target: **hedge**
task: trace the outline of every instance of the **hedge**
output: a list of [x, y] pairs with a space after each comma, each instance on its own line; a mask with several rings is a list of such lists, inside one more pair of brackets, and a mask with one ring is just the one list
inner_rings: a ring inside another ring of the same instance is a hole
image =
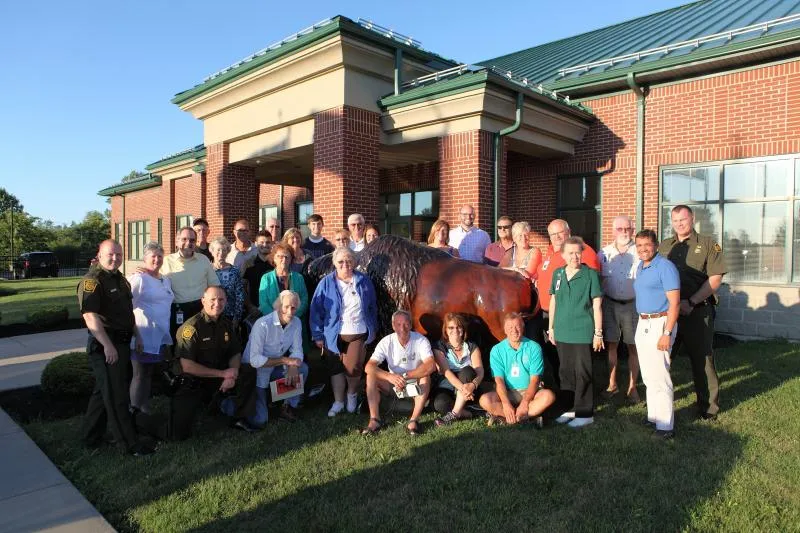
[[72, 352], [55, 357], [49, 361], [41, 376], [41, 387], [43, 392], [55, 397], [61, 397], [66, 396], [71, 398], [80, 397], [88, 397], [92, 392], [94, 385], [94, 378], [88, 363], [87, 353], [83, 352]]
[[69, 318], [69, 309], [65, 306], [47, 306], [28, 314], [27, 319], [28, 323], [41, 328], [45, 328], [57, 325], [67, 321]]

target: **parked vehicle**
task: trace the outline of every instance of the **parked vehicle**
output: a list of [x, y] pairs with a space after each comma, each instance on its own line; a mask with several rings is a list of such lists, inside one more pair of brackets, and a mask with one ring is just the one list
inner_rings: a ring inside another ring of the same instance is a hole
[[22, 254], [14, 261], [14, 279], [25, 279], [33, 277], [57, 277], [59, 272], [59, 262], [57, 256], [52, 252], [31, 252]]

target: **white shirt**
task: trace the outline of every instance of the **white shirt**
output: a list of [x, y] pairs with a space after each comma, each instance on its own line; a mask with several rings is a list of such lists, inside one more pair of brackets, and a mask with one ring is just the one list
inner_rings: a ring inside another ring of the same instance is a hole
[[433, 357], [430, 343], [426, 337], [416, 332], [412, 331], [407, 345], [404, 347], [400, 344], [397, 333], [393, 333], [383, 338], [377, 345], [370, 359], [380, 364], [386, 361], [389, 371], [396, 374], [401, 374], [412, 371], [425, 361]]
[[355, 287], [355, 276], [350, 282], [345, 282], [337, 278], [336, 279], [337, 286], [343, 301], [342, 318], [342, 326], [339, 334], [348, 335], [364, 334], [368, 332], [367, 326], [363, 318], [361, 297]]
[[258, 248], [253, 243], [248, 250], [243, 252], [238, 250], [234, 244], [225, 259], [226, 262], [234, 266], [242, 272], [242, 266], [248, 258], [258, 254]]
[[349, 244], [350, 249], [355, 252], [358, 252], [364, 249], [366, 242], [365, 238], [359, 241], [356, 241], [351, 238]]
[[486, 248], [491, 244], [491, 239], [487, 233], [481, 229], [473, 226], [469, 231], [464, 230], [462, 226], [460, 225], [455, 228], [450, 230], [449, 237], [449, 245], [459, 250], [460, 258], [477, 263], [483, 263], [483, 260]]
[[[150, 354], [160, 354], [162, 345], [173, 345], [170, 333], [170, 311], [174, 296], [171, 287], [170, 279], [164, 276], [159, 279], [144, 273], [135, 273], [128, 278], [132, 291], [135, 322], [144, 344], [144, 352]], [[132, 348], [136, 340], [132, 339]]]
[[603, 293], [613, 299], [623, 301], [633, 300], [635, 297], [633, 285], [640, 260], [632, 240], [625, 253], [620, 253], [614, 243], [602, 248], [597, 254], [601, 269]]
[[264, 367], [269, 359], [282, 357], [289, 350], [289, 356], [302, 361], [304, 358], [302, 342], [302, 322], [295, 316], [285, 328], [280, 324], [279, 312], [275, 311], [258, 319], [253, 325], [249, 339], [242, 356], [242, 363], [248, 363], [257, 370], [257, 387], [262, 388], [268, 388], [271, 370]]

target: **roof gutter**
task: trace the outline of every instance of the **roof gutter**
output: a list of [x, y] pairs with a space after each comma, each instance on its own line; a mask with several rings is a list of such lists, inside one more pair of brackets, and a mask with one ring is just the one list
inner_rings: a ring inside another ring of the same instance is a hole
[[636, 184], [635, 207], [635, 223], [640, 230], [644, 228], [644, 167], [646, 99], [650, 91], [648, 87], [644, 87], [638, 84], [634, 72], [628, 72], [626, 79], [628, 85], [636, 96], [637, 102], [637, 124], [636, 147]]
[[502, 138], [517, 131], [520, 127], [523, 119], [524, 101], [524, 95], [521, 91], [516, 93], [516, 116], [514, 124], [495, 133], [494, 134], [494, 169], [493, 190], [494, 232], [494, 240], [496, 241], [498, 237], [497, 227], [495, 222], [499, 216], [499, 186], [501, 166], [501, 142]]

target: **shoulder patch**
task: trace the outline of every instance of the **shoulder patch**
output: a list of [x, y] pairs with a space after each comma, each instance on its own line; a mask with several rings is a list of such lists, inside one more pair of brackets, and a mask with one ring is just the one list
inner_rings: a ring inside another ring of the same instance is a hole
[[96, 290], [97, 286], [97, 281], [93, 279], [85, 279], [83, 283], [83, 291], [86, 293], [92, 293]]
[[182, 329], [181, 339], [187, 340], [191, 339], [194, 334], [196, 333], [196, 329], [192, 326], [188, 325], [184, 325]]
[[713, 248], [715, 252], [722, 252], [722, 249], [719, 243], [714, 243]]

